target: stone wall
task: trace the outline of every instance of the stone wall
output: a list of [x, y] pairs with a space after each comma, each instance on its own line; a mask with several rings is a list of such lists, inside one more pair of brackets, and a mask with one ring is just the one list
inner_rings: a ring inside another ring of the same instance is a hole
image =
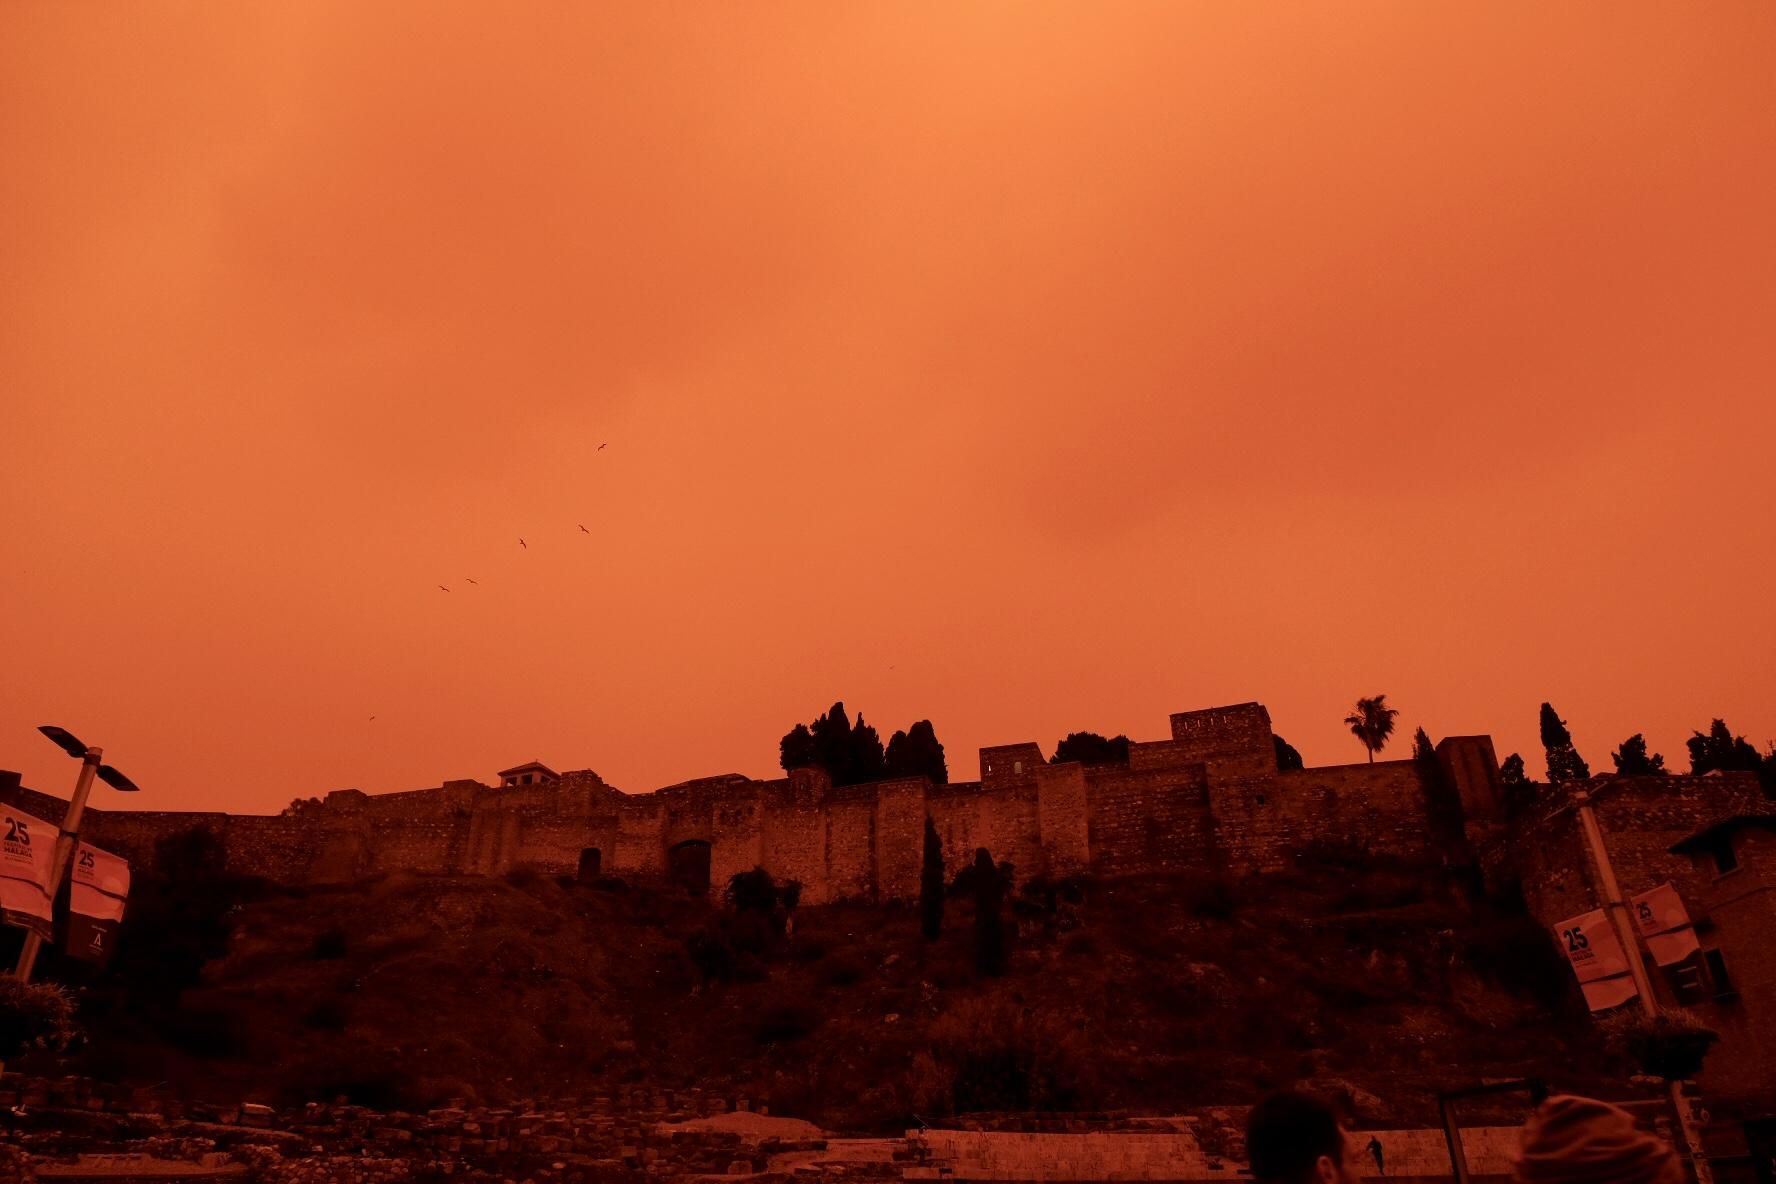
[[[1279, 773], [1267, 710], [1249, 703], [1172, 715], [1168, 739], [1132, 744], [1126, 764], [1049, 766], [1035, 742], [981, 749], [981, 781], [939, 786], [917, 778], [837, 788], [817, 769], [763, 782], [732, 773], [639, 794], [620, 793], [586, 769], [540, 784], [501, 788], [461, 779], [430, 789], [372, 796], [350, 789], [295, 803], [278, 817], [92, 810], [87, 834], [139, 863], [149, 860], [158, 837], [197, 825], [223, 837], [234, 869], [288, 882], [343, 881], [394, 869], [461, 874], [497, 874], [523, 865], [551, 874], [574, 874], [585, 851], [596, 849], [603, 874], [647, 879], [667, 874], [675, 847], [707, 843], [712, 884], [755, 866], [802, 883], [805, 901], [900, 899], [916, 894], [925, 816], [934, 820], [952, 876], [983, 846], [1021, 876], [1199, 871], [1227, 874], [1286, 867], [1300, 847], [1330, 838], [1382, 853], [1420, 856], [1435, 845], [1430, 795], [1461, 801], [1472, 836], [1502, 828], [1493, 746], [1485, 736], [1447, 738], [1434, 766], [1394, 760]], [[1728, 803], [1745, 799], [1747, 778], [1612, 779], [1598, 811], [1617, 838], [1618, 861], [1640, 874], [1683, 876], [1689, 865], [1665, 850]], [[1520, 828], [1510, 847], [1531, 846], [1512, 867], [1532, 888], [1538, 913], [1584, 897], [1586, 886], [1555, 817]], [[59, 818], [62, 802], [0, 778], [0, 798]]]

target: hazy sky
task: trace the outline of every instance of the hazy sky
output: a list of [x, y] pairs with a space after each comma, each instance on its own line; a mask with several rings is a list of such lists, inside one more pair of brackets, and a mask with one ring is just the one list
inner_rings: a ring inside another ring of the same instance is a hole
[[1387, 692], [1409, 734], [1487, 732], [1541, 773], [1535, 709], [1552, 698], [1595, 770], [1635, 730], [1684, 769], [1683, 737], [1719, 714], [1761, 747], [1775, 735], [1776, 5], [1533, 4], [650, 4], [11, 3], [0, 15], [0, 765], [64, 793], [74, 767], [31, 730], [52, 721], [103, 747], [146, 791], [132, 806], [266, 811], [329, 788], [409, 789], [537, 758], [635, 790], [726, 771], [771, 775], [780, 733], [839, 698], [887, 733], [930, 716], [959, 778], [975, 775], [977, 747], [1097, 729], [1157, 740], [1171, 711], [1258, 699], [1312, 765], [1362, 759], [1339, 721], [1357, 695]]

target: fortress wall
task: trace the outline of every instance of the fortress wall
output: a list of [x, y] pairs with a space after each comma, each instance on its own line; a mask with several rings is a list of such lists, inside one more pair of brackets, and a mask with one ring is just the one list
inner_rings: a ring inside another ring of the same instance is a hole
[[1210, 816], [1206, 805], [1206, 770], [1201, 764], [1161, 771], [1141, 771], [1118, 763], [1085, 767], [1091, 866], [1097, 874], [1197, 868], [1210, 863]]
[[1055, 878], [1083, 873], [1090, 868], [1089, 803], [1084, 765], [1070, 762], [1059, 765], [1045, 765], [1038, 773], [1037, 805], [1039, 841], [1042, 852], [1041, 873]]
[[880, 782], [876, 787], [874, 827], [874, 875], [877, 898], [881, 900], [917, 900], [923, 857], [923, 831], [929, 782], [922, 777]]
[[[762, 796], [756, 786], [748, 786], [748, 793], [729, 796], [713, 805], [710, 824], [712, 889], [720, 891], [734, 875], [765, 865], [761, 827]], [[796, 878], [780, 873], [772, 872], [779, 879]]]
[[1273, 773], [1266, 777], [1226, 776], [1218, 766], [1210, 766], [1211, 792], [1217, 840], [1233, 866], [1272, 870], [1291, 865], [1291, 852], [1316, 842], [1353, 843], [1372, 851], [1415, 856], [1431, 845], [1425, 806], [1426, 776], [1417, 761], [1405, 760], [1337, 766]]
[[577, 873], [581, 852], [588, 847], [597, 847], [604, 852], [611, 852], [617, 832], [617, 820], [613, 814], [598, 822], [583, 816], [555, 815], [543, 810], [532, 809], [519, 812], [513, 851], [502, 861], [501, 871], [522, 864], [554, 876]]
[[926, 806], [940, 839], [946, 878], [952, 880], [962, 867], [972, 862], [977, 848], [986, 844], [987, 834], [981, 818], [981, 787], [979, 783], [969, 782], [936, 787], [927, 799]]
[[665, 872], [665, 849], [666, 811], [662, 802], [636, 798], [626, 802], [618, 817], [618, 832], [608, 866], [615, 875], [659, 875]]
[[1263, 778], [1276, 771], [1273, 733], [1267, 710], [1257, 702], [1173, 714], [1169, 719], [1180, 764], [1217, 762], [1228, 776]]
[[[1010, 784], [984, 789], [979, 798], [979, 846], [985, 846], [996, 863], [1010, 862], [1015, 865], [1017, 882], [1025, 882], [1039, 870], [1041, 862], [1038, 791], [1035, 766]], [[972, 862], [972, 848], [966, 858]]]
[[823, 795], [826, 787], [810, 778], [791, 778], [764, 784], [760, 828], [760, 862], [777, 878], [801, 881], [806, 903], [821, 903], [831, 899], [827, 865], [828, 820], [823, 806], [816, 795]]
[[[1621, 891], [1631, 896], [1670, 880], [1692, 910], [1698, 907], [1714, 877], [1708, 865], [1668, 851], [1672, 845], [1726, 816], [1769, 808], [1755, 774], [1733, 773], [1707, 776], [1599, 777], [1588, 783], [1595, 811]], [[1575, 811], [1562, 809], [1571, 799], [1562, 787], [1543, 787], [1544, 798], [1509, 831], [1507, 840], [1488, 862], [1488, 876], [1496, 883], [1510, 877], [1519, 881], [1531, 913], [1547, 925], [1595, 909], [1603, 900]]]
[[827, 900], [870, 899], [874, 896], [874, 849], [875, 801], [871, 786], [837, 788], [827, 804]]

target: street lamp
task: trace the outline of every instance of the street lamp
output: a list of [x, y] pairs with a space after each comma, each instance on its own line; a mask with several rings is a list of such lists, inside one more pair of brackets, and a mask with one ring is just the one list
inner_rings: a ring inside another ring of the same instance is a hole
[[[65, 729], [45, 724], [37, 729], [71, 757], [82, 761], [73, 797], [61, 823], [51, 865], [49, 881], [51, 901], [58, 895], [63, 877], [69, 866], [94, 776], [120, 792], [135, 792], [139, 789], [128, 777], [112, 766], [101, 763], [102, 749], [87, 746]], [[27, 934], [15, 968], [15, 975], [21, 982], [29, 980], [42, 939], [35, 930]]]

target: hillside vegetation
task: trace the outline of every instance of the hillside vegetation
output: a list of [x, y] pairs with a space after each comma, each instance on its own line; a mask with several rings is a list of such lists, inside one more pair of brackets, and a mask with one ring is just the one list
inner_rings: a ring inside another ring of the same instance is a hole
[[[1195, 876], [1019, 885], [1006, 910], [1014, 932], [1008, 972], [990, 979], [974, 973], [970, 903], [952, 897], [940, 941], [924, 941], [915, 908], [840, 904], [796, 909], [787, 935], [781, 913], [737, 912], [714, 900], [611, 881], [580, 885], [532, 874], [487, 878], [394, 875], [323, 891], [211, 884], [208, 897], [150, 890], [118, 966], [85, 984], [81, 1017], [90, 1037], [74, 1068], [102, 1076], [177, 1084], [197, 1094], [288, 1103], [343, 1094], [367, 1104], [415, 1109], [459, 1097], [489, 1100], [562, 1095], [615, 1080], [736, 1093], [833, 1129], [888, 1130], [965, 1111], [1108, 1109], [1161, 1113], [1248, 1101], [1264, 1089], [1306, 1081], [1379, 1118], [1432, 1122], [1435, 1090], [1528, 1073], [1576, 1086], [1575, 1065], [1608, 1073], [1550, 942], [1531, 922], [1488, 905], [1459, 904], [1432, 870], [1320, 852], [1294, 872], [1230, 882]], [[224, 912], [197, 967], [180, 982], [166, 952], [205, 901]], [[50, 971], [77, 980], [77, 967], [51, 962]]]

